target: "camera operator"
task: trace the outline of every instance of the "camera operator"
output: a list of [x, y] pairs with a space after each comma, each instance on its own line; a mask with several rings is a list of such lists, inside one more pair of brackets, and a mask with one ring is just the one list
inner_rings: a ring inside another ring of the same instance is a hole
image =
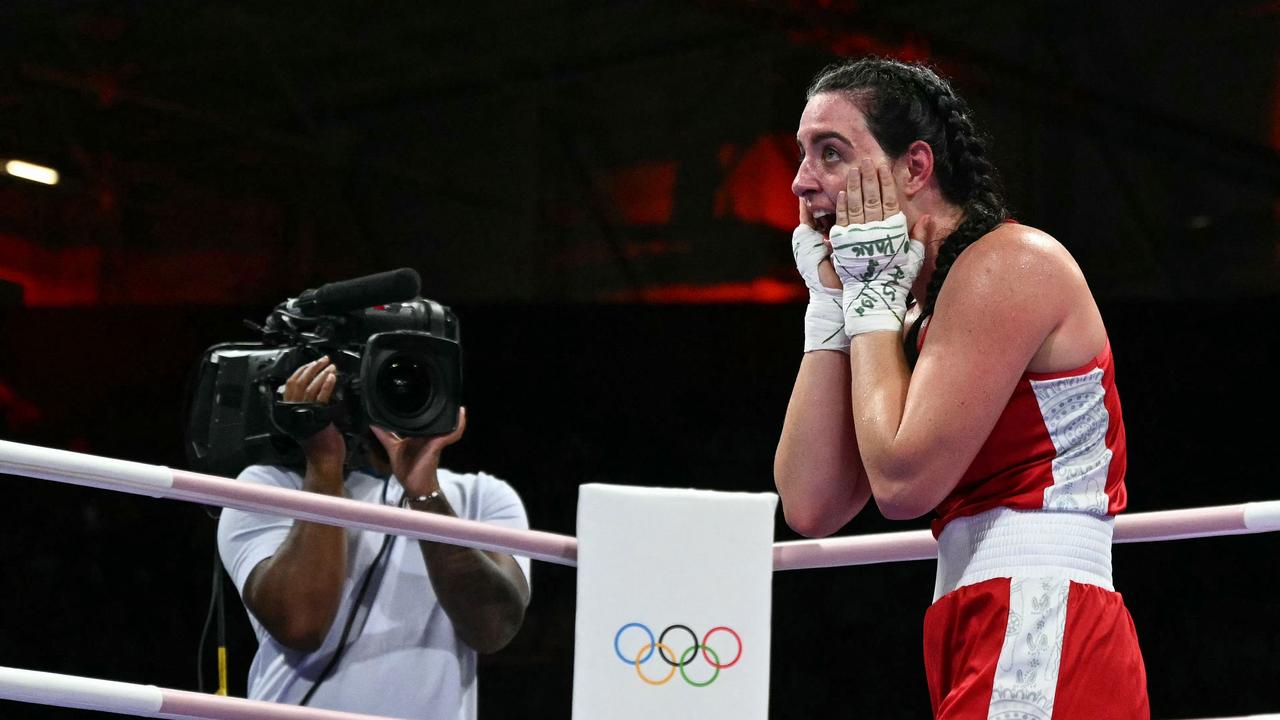
[[[520, 628], [529, 599], [529, 559], [434, 542], [412, 540], [258, 513], [226, 509], [218, 527], [219, 552], [248, 609], [260, 645], [249, 672], [249, 698], [396, 717], [475, 719], [477, 706], [476, 655], [503, 649]], [[280, 466], [252, 465], [240, 473], [239, 480], [404, 507], [523, 529], [528, 527], [525, 509], [510, 485], [487, 474], [458, 474], [438, 467], [442, 451], [463, 436], [466, 412], [460, 408], [456, 430], [445, 435], [406, 438], [373, 426], [373, 438], [347, 438], [331, 424], [302, 442], [306, 462], [305, 475]], [[325, 357], [297, 368], [282, 388], [283, 402], [329, 405], [339, 378], [335, 366]], [[355, 462], [368, 467], [347, 467], [347, 442], [353, 440], [364, 445]]]

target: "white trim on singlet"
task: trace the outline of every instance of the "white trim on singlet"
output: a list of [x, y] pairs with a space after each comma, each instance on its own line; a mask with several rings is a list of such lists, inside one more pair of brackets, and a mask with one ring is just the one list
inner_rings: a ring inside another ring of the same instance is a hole
[[1044, 490], [1043, 507], [1047, 510], [1074, 510], [1106, 515], [1109, 503], [1106, 487], [1113, 451], [1105, 445], [1110, 418], [1105, 402], [1106, 389], [1103, 383], [1104, 373], [1100, 367], [1083, 374], [1047, 380], [1029, 380], [1056, 455], [1052, 462], [1053, 484]]

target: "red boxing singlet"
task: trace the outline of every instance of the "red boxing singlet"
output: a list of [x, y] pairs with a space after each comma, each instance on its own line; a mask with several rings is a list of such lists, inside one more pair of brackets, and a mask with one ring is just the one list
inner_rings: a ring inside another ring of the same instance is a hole
[[1112, 590], [1110, 559], [1112, 516], [1125, 509], [1126, 442], [1109, 341], [1094, 359], [1079, 368], [1053, 373], [1024, 373], [983, 446], [951, 493], [938, 505], [931, 530], [939, 540], [938, 585], [925, 621], [925, 664], [934, 715], [939, 720], [981, 720], [995, 717], [1040, 720], [1144, 720], [1149, 717], [1145, 671], [1134, 627], [1120, 595]]
[[938, 505], [932, 527], [935, 538], [953, 518], [973, 515], [999, 506], [1022, 510], [1050, 510], [1086, 512], [1105, 517], [1124, 511], [1127, 501], [1124, 479], [1127, 462], [1127, 448], [1119, 398], [1116, 390], [1111, 349], [1108, 341], [1097, 356], [1080, 368], [1054, 373], [1024, 373], [991, 433], [953, 491]]

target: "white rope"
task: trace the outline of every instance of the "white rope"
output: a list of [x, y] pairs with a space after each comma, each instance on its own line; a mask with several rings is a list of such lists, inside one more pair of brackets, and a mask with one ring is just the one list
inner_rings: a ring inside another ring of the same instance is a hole
[[487, 550], [510, 553], [550, 562], [573, 565], [576, 561], [576, 540], [572, 537], [537, 531], [519, 530], [480, 522], [289, 489], [259, 485], [190, 472], [5, 441], [0, 441], [0, 472], [122, 492], [188, 501], [259, 512], [269, 512], [287, 517], [352, 528], [364, 529], [426, 540], [447, 542]]
[[152, 685], [141, 685], [5, 667], [0, 667], [0, 698], [20, 702], [174, 720], [345, 720], [389, 720], [383, 717], [326, 710], [160, 688]]
[[[0, 440], [0, 472], [119, 491], [277, 514], [293, 518], [514, 554], [563, 565], [576, 565], [577, 543], [574, 537], [538, 531], [513, 529], [472, 521], [295, 490], [259, 485], [180, 470], [10, 442]], [[1116, 519], [1114, 543], [1144, 542], [1280, 531], [1280, 500], [1244, 504], [1119, 515]], [[784, 542], [774, 544], [774, 570], [787, 570], [847, 566], [936, 558], [936, 542], [928, 530]]]
[[[160, 688], [152, 685], [142, 685], [4, 667], [0, 667], [0, 699], [28, 703], [174, 720], [391, 720], [385, 717], [326, 710]], [[1280, 713], [1213, 719], [1214, 720], [1280, 720]]]
[[21, 702], [106, 711], [149, 717], [154, 717], [163, 704], [163, 695], [160, 689], [154, 686], [133, 685], [124, 683], [10, 668], [0, 666], [0, 697]]
[[[1118, 515], [1115, 519], [1114, 543], [1121, 544], [1260, 533], [1280, 530], [1280, 501], [1262, 501], [1242, 504]], [[898, 561], [936, 559], [936, 543], [930, 531], [921, 530], [883, 534], [841, 537], [776, 543], [774, 547], [775, 570], [835, 567]]]

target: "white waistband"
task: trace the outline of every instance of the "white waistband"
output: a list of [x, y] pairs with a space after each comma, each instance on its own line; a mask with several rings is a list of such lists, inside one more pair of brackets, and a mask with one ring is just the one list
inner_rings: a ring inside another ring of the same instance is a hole
[[955, 589], [998, 577], [1056, 577], [1113, 590], [1111, 552], [1114, 519], [1081, 512], [1046, 511], [1023, 511], [1006, 508], [996, 508], [973, 516], [957, 518], [946, 525], [938, 539], [938, 566], [934, 597], [935, 601]]

